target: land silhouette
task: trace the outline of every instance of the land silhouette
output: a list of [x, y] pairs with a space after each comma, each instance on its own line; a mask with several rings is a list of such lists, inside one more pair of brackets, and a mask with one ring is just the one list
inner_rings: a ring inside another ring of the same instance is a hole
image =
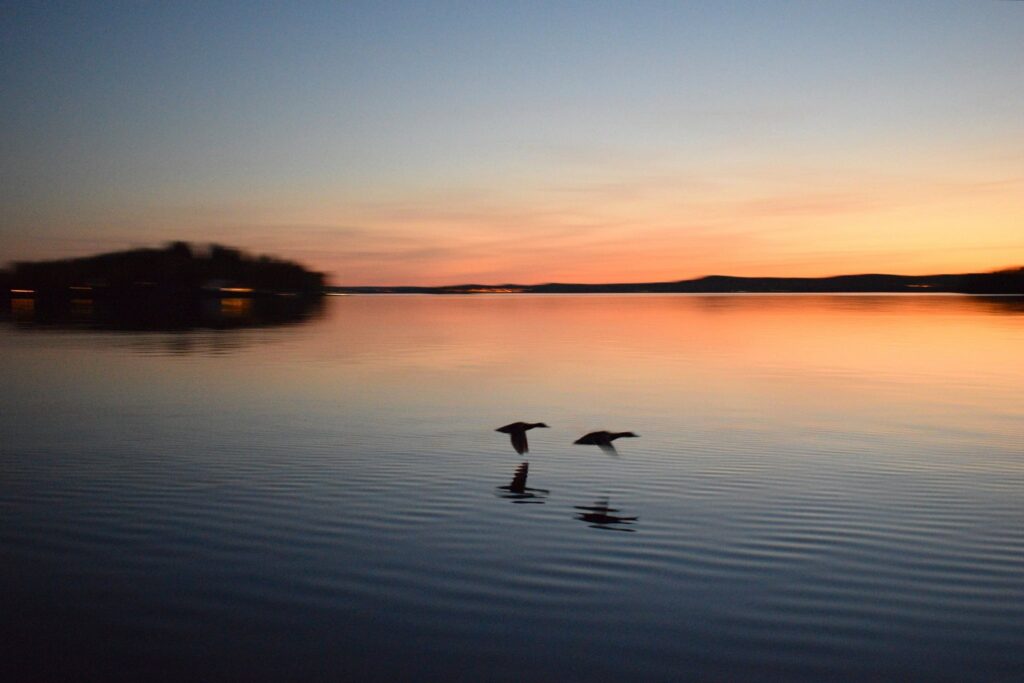
[[253, 257], [238, 249], [215, 244], [205, 248], [178, 241], [161, 248], [144, 248], [71, 259], [15, 263], [8, 269], [0, 272], [0, 283], [7, 293], [31, 293], [39, 297], [80, 297], [86, 294], [93, 297], [137, 296], [184, 296], [198, 294], [217, 296], [259, 295], [270, 294], [321, 295], [324, 287], [324, 274], [311, 271], [296, 263], [264, 255]]
[[0, 306], [0, 315], [30, 326], [141, 330], [183, 330], [198, 327], [231, 328], [282, 324], [304, 320], [318, 311], [324, 290], [324, 275], [290, 261], [264, 256], [252, 257], [237, 249], [218, 245], [196, 247], [184, 242], [173, 242], [162, 248], [144, 248], [73, 259], [16, 263], [0, 273]]
[[504, 293], [901, 293], [1024, 294], [1024, 268], [1012, 268], [993, 272], [915, 276], [887, 274], [862, 274], [812, 278], [798, 277], [746, 277], [711, 275], [695, 279], [666, 282], [586, 284], [570, 283], [552, 283], [533, 285], [507, 284], [495, 285], [469, 284], [431, 287], [421, 286], [336, 286], [327, 288], [330, 292], [362, 294], [409, 293], [440, 294]]
[[1024, 295], [1024, 267], [976, 273], [923, 275], [859, 274], [818, 277], [749, 277], [713, 275], [679, 281], [622, 283], [469, 284], [437, 286], [326, 286], [323, 273], [312, 271], [295, 262], [264, 255], [252, 257], [239, 249], [216, 244], [201, 248], [179, 240], [160, 248], [144, 248], [73, 259], [14, 263], [0, 272], [0, 299], [30, 295], [38, 299], [105, 298], [178, 298], [192, 296], [319, 296], [325, 293], [375, 294], [400, 293], [449, 294], [493, 293], [943, 293]]

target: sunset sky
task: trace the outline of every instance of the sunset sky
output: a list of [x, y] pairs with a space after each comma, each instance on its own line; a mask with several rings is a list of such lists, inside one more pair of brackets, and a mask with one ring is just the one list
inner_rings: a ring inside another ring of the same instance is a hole
[[340, 284], [412, 284], [654, 281], [706, 275], [821, 275], [862, 272], [955, 272], [1024, 265], [1024, 2], [821, 2], [646, 2], [2, 3], [0, 8], [0, 261], [75, 256], [176, 240], [213, 241], [300, 260]]

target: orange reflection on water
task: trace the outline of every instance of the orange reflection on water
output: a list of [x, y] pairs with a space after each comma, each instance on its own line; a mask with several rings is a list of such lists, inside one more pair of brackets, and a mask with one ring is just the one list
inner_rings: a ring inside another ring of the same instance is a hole
[[[496, 426], [519, 420], [547, 422], [554, 429], [544, 437], [576, 453], [572, 440], [597, 429], [638, 432], [644, 450], [672, 454], [700, 448], [712, 457], [715, 440], [728, 433], [754, 451], [771, 442], [812, 446], [816, 453], [859, 452], [860, 443], [900, 442], [920, 444], [915, 457], [930, 458], [942, 443], [961, 438], [967, 450], [1018, 442], [1024, 413], [1024, 365], [1018, 358], [1024, 335], [1024, 299], [923, 295], [908, 296], [748, 295], [507, 295], [461, 296], [353, 296], [329, 298], [324, 316], [306, 325], [262, 330], [259, 344], [226, 346], [239, 337], [221, 332], [174, 336], [182, 350], [208, 350], [210, 356], [156, 375], [182, 381], [214, 375], [231, 385], [225, 391], [272, 412], [284, 397], [300, 397], [313, 419], [357, 425], [413, 424], [426, 435], [455, 439], [454, 432], [489, 435]], [[252, 313], [252, 298], [206, 299], [212, 314], [239, 319]], [[1024, 467], [1018, 460], [972, 462], [971, 467]], [[32, 300], [11, 304], [31, 316]], [[630, 442], [622, 457], [640, 449]]]
[[587, 367], [575, 381], [594, 375], [624, 372], [633, 375], [650, 367], [657, 377], [672, 368], [685, 372], [710, 365], [739, 370], [745, 368], [843, 371], [864, 373], [925, 371], [939, 374], [1007, 371], [1018, 354], [1010, 341], [1019, 333], [1024, 315], [1016, 299], [998, 300], [955, 296], [754, 296], [603, 295], [565, 296], [523, 295], [467, 296], [382, 296], [337, 298], [328, 324], [343, 325], [347, 332], [335, 341], [346, 346], [346, 355], [376, 355], [391, 349], [400, 357], [440, 369], [470, 364], [495, 365], [495, 371], [546, 376], [562, 367]]
[[[512, 419], [558, 421], [579, 433], [601, 429], [683, 433], [704, 423], [744, 428], [786, 420], [787, 415], [802, 414], [828, 432], [847, 420], [866, 425], [936, 423], [952, 419], [961, 405], [1008, 404], [1023, 397], [1024, 365], [1019, 362], [1019, 347], [1024, 338], [1024, 313], [1018, 300], [996, 300], [954, 296], [751, 296], [605, 295], [383, 296], [332, 298], [324, 333], [308, 340], [322, 371], [304, 378], [304, 387], [332, 406], [359, 413], [368, 404], [405, 414], [462, 415], [470, 405], [483, 424], [502, 424]], [[296, 382], [286, 372], [273, 379], [264, 372], [260, 381]], [[623, 414], [642, 415], [651, 421], [650, 429], [634, 417], [621, 425]], [[993, 413], [976, 409], [977, 421]]]
[[220, 301], [220, 311], [221, 315], [227, 318], [243, 318], [251, 316], [253, 307], [253, 302], [252, 298], [235, 297], [230, 298], [222, 298]]
[[78, 319], [84, 319], [91, 318], [94, 313], [94, 303], [92, 299], [86, 298], [76, 298], [71, 300], [71, 313], [73, 318]]
[[11, 310], [13, 319], [17, 321], [30, 321], [34, 318], [35, 308], [35, 301], [31, 298], [11, 298]]

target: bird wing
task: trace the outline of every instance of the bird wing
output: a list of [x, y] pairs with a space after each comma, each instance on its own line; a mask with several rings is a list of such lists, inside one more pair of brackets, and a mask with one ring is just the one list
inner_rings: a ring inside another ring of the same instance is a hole
[[519, 430], [511, 434], [511, 440], [513, 447], [519, 455], [528, 452], [528, 444], [525, 431]]

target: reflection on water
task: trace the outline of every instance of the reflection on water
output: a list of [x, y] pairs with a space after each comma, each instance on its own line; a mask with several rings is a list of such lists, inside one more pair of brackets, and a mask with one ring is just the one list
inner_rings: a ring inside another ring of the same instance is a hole
[[[1020, 451], [1024, 412], [1024, 312], [1019, 299], [946, 296], [510, 296], [340, 296], [287, 324], [259, 324], [261, 303], [216, 305], [172, 325], [146, 319], [105, 325], [103, 305], [68, 311], [71, 322], [29, 301], [12, 304], [0, 329], [0, 642], [11, 644], [0, 659], [0, 681], [148, 680], [441, 680], [976, 681], [1024, 679], [1024, 460]], [[529, 465], [492, 428], [517, 417], [543, 417], [552, 428], [535, 430]], [[602, 427], [636, 430], [616, 459], [572, 440]]]
[[245, 328], [210, 329], [167, 331], [118, 337], [112, 340], [114, 347], [150, 356], [186, 356], [194, 354], [210, 356], [225, 356], [237, 353], [249, 346], [272, 341], [264, 336], [254, 336]]
[[219, 312], [221, 317], [225, 319], [248, 320], [252, 320], [254, 308], [252, 298], [223, 298], [219, 300]]
[[535, 503], [542, 504], [551, 491], [544, 489], [532, 488], [526, 486], [529, 469], [529, 462], [523, 462], [515, 471], [512, 481], [507, 485], [497, 487], [499, 491], [504, 491], [499, 496], [510, 500], [514, 503]]
[[576, 519], [586, 522], [592, 528], [617, 531], [634, 532], [636, 529], [630, 528], [639, 518], [635, 516], [621, 516], [617, 514], [620, 510], [610, 507], [608, 498], [600, 499], [590, 506], [574, 506], [574, 508], [581, 511], [576, 515]]
[[34, 319], [35, 305], [35, 301], [31, 298], [13, 298], [10, 302], [10, 308], [12, 319], [17, 322], [29, 322]]
[[72, 319], [79, 321], [86, 321], [92, 318], [95, 313], [94, 303], [92, 299], [75, 298], [70, 300], [71, 314]]
[[970, 305], [985, 309], [994, 314], [1019, 315], [1024, 315], [1024, 296], [975, 296], [968, 298]]
[[266, 331], [314, 321], [323, 315], [323, 299], [287, 296], [168, 299], [153, 298], [110, 300], [94, 299], [80, 296], [64, 301], [42, 301], [31, 298], [12, 298], [8, 306], [0, 305], [0, 322], [9, 322], [19, 332], [40, 333], [119, 333], [107, 341], [111, 346], [148, 355], [180, 356], [194, 354], [221, 356], [237, 352], [246, 347], [271, 341]]
[[195, 298], [167, 298], [151, 297], [98, 300], [82, 297], [55, 301], [26, 298], [12, 298], [8, 307], [0, 305], [0, 321], [6, 319], [16, 324], [20, 329], [41, 331], [54, 330], [186, 331], [197, 329], [236, 329], [291, 324], [307, 321], [321, 314], [323, 305], [321, 298], [313, 297], [261, 296], [257, 297]]

